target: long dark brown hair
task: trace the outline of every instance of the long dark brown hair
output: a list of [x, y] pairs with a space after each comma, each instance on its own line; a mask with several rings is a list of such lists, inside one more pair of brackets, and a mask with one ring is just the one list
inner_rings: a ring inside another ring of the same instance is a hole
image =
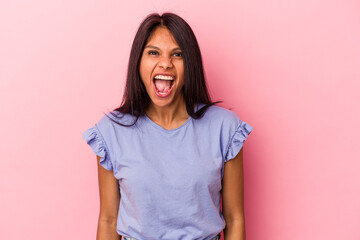
[[[182, 18], [175, 14], [167, 12], [161, 15], [157, 13], [152, 13], [145, 18], [140, 25], [133, 42], [129, 59], [127, 77], [125, 89], [120, 107], [113, 110], [115, 112], [124, 114], [128, 113], [136, 117], [135, 121], [130, 125], [126, 125], [118, 122], [109, 117], [113, 121], [123, 126], [131, 126], [135, 124], [140, 116], [144, 115], [151, 101], [151, 100], [141, 79], [139, 69], [141, 58], [145, 45], [149, 37], [156, 28], [160, 26], [165, 27], [171, 32], [182, 51], [184, 67], [184, 86], [182, 89], [188, 115], [195, 119], [201, 118], [209, 107], [223, 101], [212, 102], [206, 85], [201, 54], [199, 46], [195, 36], [190, 26]], [[202, 108], [195, 112], [194, 105], [201, 103], [205, 104]], [[110, 112], [113, 116], [118, 117], [120, 115]]]

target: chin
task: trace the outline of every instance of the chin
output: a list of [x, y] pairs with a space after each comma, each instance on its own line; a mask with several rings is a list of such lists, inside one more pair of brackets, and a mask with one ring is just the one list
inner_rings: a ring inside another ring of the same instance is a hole
[[171, 105], [172, 101], [170, 99], [168, 100], [162, 100], [162, 101], [160, 100], [156, 101], [152, 101], [152, 104], [158, 107], [165, 107]]

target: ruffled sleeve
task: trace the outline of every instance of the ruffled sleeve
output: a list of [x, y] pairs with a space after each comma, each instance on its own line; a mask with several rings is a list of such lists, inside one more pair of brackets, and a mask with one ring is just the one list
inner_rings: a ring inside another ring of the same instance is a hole
[[92, 149], [95, 154], [101, 157], [100, 161], [100, 165], [104, 167], [105, 169], [109, 170], [113, 170], [113, 166], [108, 149], [104, 140], [99, 130], [96, 125], [91, 128], [85, 131], [82, 135], [83, 139], [85, 139], [87, 143]]
[[253, 129], [254, 128], [247, 123], [243, 121], [239, 120], [237, 127], [236, 127], [234, 132], [231, 137], [227, 147], [227, 151], [226, 152], [224, 161], [226, 162], [231, 159], [235, 158], [236, 156], [240, 151], [244, 143], [249, 135]]

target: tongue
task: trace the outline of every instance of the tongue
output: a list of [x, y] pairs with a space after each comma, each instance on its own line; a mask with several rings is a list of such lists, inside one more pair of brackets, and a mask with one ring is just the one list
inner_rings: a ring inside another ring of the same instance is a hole
[[164, 93], [168, 91], [170, 89], [171, 81], [167, 80], [163, 80], [155, 79], [154, 84], [155, 82], [155, 86], [159, 92]]

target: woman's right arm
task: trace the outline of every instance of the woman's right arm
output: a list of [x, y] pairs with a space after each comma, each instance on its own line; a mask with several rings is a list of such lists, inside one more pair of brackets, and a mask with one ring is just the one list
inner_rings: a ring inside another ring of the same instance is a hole
[[100, 158], [101, 157], [97, 156], [99, 190], [100, 198], [100, 210], [98, 222], [97, 235], [97, 240], [120, 240], [121, 236], [116, 232], [116, 227], [120, 197], [119, 186], [118, 180], [113, 176], [113, 171], [109, 171], [105, 169], [99, 164]]

